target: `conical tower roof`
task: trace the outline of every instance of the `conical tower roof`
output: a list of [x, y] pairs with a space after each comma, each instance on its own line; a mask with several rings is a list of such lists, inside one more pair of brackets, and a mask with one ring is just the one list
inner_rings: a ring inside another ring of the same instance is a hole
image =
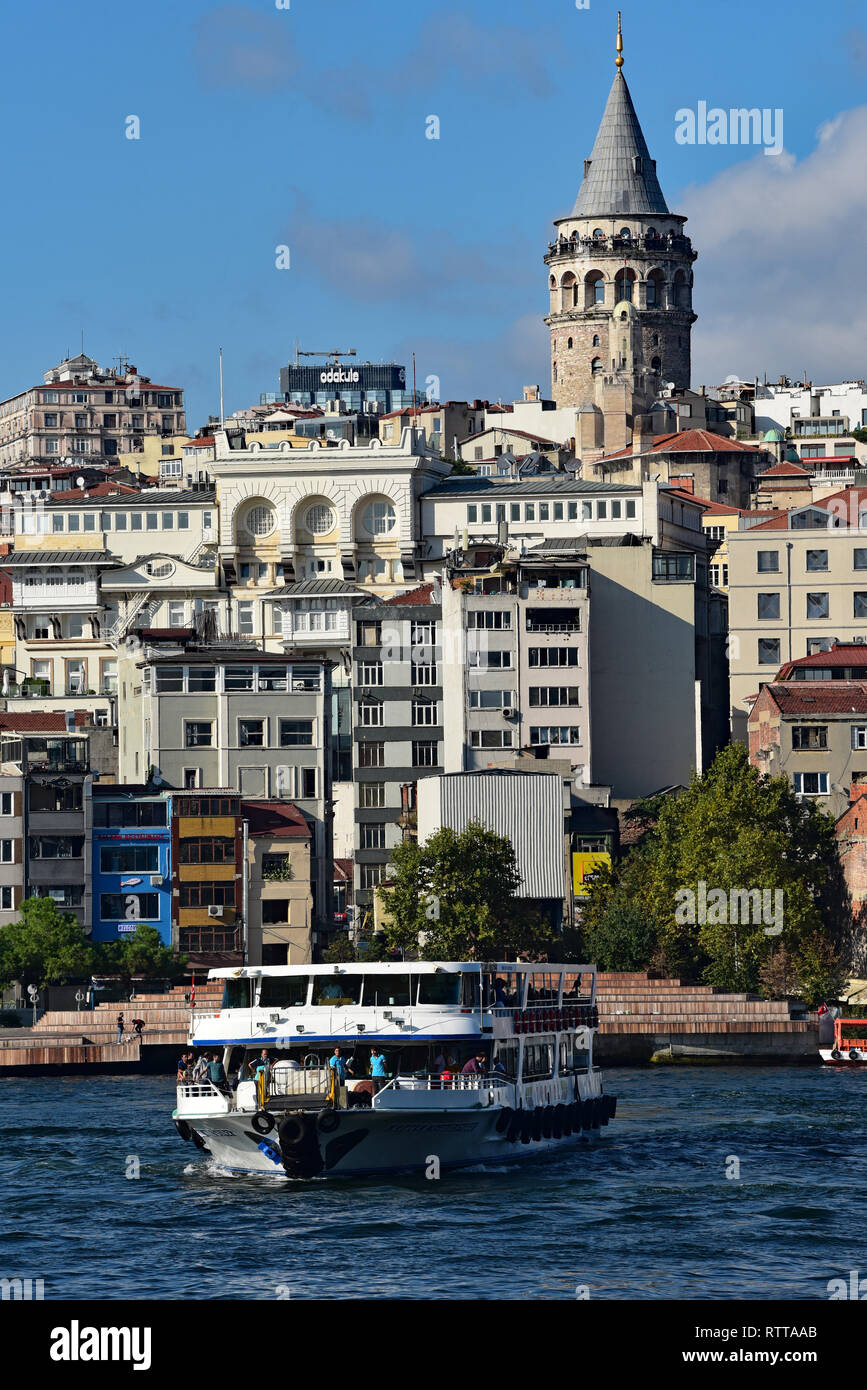
[[573, 217], [636, 215], [670, 215], [623, 73], [619, 70], [615, 76], [597, 135], [573, 211]]

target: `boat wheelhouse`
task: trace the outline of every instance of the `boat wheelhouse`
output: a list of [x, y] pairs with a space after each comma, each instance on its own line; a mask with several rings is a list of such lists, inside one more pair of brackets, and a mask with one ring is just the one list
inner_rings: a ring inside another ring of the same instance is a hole
[[218, 969], [208, 977], [224, 981], [220, 1009], [194, 1011], [189, 1043], [219, 1061], [211, 1069], [217, 1080], [180, 1080], [174, 1119], [181, 1136], [210, 1151], [220, 1164], [234, 1170], [288, 1173], [292, 1177], [428, 1169], [432, 1161], [444, 1168], [546, 1152], [598, 1132], [613, 1116], [617, 1102], [603, 1093], [601, 1075], [593, 1063], [593, 1036], [598, 1025], [595, 966], [542, 963], [406, 962]]
[[843, 1037], [843, 1029], [855, 1027], [867, 1028], [867, 1018], [843, 1017], [835, 1017], [834, 1022], [834, 1031], [833, 1046], [829, 1048], [820, 1048], [820, 1058], [825, 1063], [833, 1065], [867, 1065], [867, 1037]]

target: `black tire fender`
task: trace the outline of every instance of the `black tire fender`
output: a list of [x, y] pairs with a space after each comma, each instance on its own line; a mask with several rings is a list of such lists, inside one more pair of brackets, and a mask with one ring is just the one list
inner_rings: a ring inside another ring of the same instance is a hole
[[512, 1118], [514, 1113], [511, 1107], [503, 1107], [498, 1115], [496, 1123], [496, 1131], [500, 1134], [506, 1133], [511, 1128]]
[[333, 1110], [327, 1110], [319, 1116], [318, 1125], [319, 1131], [323, 1133], [331, 1133], [337, 1130], [340, 1124], [340, 1116]]
[[250, 1123], [253, 1130], [261, 1136], [265, 1136], [273, 1130], [276, 1122], [274, 1116], [266, 1110], [259, 1110], [252, 1118]]
[[191, 1128], [185, 1120], [181, 1119], [175, 1119], [174, 1123], [179, 1135], [184, 1142], [190, 1142], [193, 1135]]

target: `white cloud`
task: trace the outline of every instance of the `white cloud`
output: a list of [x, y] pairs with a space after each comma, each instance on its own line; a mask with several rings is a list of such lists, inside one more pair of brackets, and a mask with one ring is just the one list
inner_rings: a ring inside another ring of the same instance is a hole
[[864, 332], [861, 322], [864, 230], [867, 225], [867, 107], [857, 107], [824, 123], [817, 132], [815, 149], [799, 161], [787, 154], [772, 159], [759, 152], [699, 187], [690, 187], [676, 202], [689, 216], [687, 229], [699, 254], [695, 270], [695, 307], [700, 317], [693, 331], [694, 383], [718, 384], [731, 371], [743, 376], [807, 373], [816, 382], [865, 374]]

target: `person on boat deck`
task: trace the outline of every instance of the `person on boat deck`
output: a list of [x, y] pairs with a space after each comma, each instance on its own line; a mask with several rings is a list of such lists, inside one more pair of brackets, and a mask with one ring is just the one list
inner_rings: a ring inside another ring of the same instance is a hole
[[347, 1064], [341, 1053], [340, 1046], [335, 1046], [334, 1052], [330, 1059], [328, 1064], [330, 1068], [336, 1068], [338, 1075], [338, 1081], [341, 1086], [345, 1085], [347, 1072]]
[[222, 1088], [226, 1083], [226, 1076], [224, 1067], [218, 1053], [214, 1052], [208, 1065], [208, 1073], [211, 1083], [215, 1086]]
[[195, 1060], [192, 1072], [193, 1079], [196, 1081], [203, 1081], [208, 1075], [208, 1057], [204, 1053]]
[[443, 1050], [440, 1049], [435, 1058], [433, 1064], [433, 1070], [438, 1073], [440, 1073], [448, 1069], [448, 1064]]
[[177, 1065], [177, 1079], [178, 1083], [186, 1081], [188, 1077], [188, 1054], [184, 1053], [179, 1059]]
[[494, 992], [496, 1005], [502, 1007], [507, 1007], [510, 1002], [506, 993], [504, 982], [500, 977], [496, 977], [494, 981]]
[[386, 1061], [384, 1056], [380, 1050], [376, 1047], [372, 1047], [370, 1054], [370, 1064], [371, 1076], [374, 1081], [374, 1090], [377, 1094], [387, 1078]]
[[461, 1075], [479, 1075], [484, 1074], [485, 1068], [485, 1056], [483, 1052], [479, 1052], [465, 1063], [461, 1070]]

